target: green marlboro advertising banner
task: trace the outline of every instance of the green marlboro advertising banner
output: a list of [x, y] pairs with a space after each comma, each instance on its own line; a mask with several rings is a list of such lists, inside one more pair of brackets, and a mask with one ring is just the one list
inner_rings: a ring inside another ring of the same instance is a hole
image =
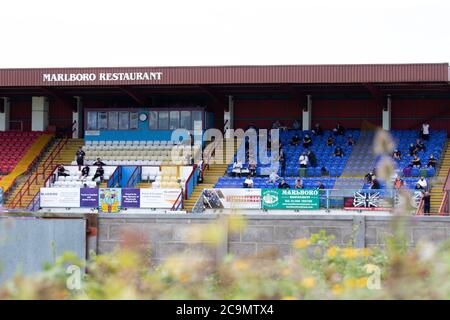
[[283, 209], [306, 210], [315, 210], [319, 209], [320, 197], [319, 190], [311, 189], [262, 189], [262, 209]]

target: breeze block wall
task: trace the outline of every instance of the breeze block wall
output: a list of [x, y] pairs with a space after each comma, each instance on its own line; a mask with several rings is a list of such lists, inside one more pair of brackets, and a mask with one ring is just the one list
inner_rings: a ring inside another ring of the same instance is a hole
[[[371, 247], [375, 246], [384, 247], [386, 235], [392, 233], [390, 225], [391, 216], [377, 216], [360, 214], [350, 215], [346, 214], [338, 215], [247, 215], [246, 228], [238, 232], [232, 232], [229, 227], [230, 223], [223, 219], [223, 216], [214, 214], [202, 215], [186, 215], [182, 214], [164, 215], [121, 215], [100, 216], [98, 220], [99, 232], [97, 242], [98, 254], [110, 252], [131, 234], [138, 235], [150, 246], [150, 258], [157, 263], [163, 261], [165, 257], [187, 251], [194, 255], [198, 252], [206, 255], [209, 259], [214, 260], [229, 253], [239, 256], [249, 256], [257, 254], [262, 257], [282, 257], [292, 253], [292, 243], [295, 239], [308, 237], [323, 230], [335, 236], [334, 243], [340, 246], [348, 245], [356, 247]], [[417, 216], [403, 218], [406, 225], [406, 231], [409, 246], [414, 246], [421, 240], [428, 240], [436, 242], [450, 239], [450, 217], [434, 217]], [[204, 240], [194, 242], [190, 233], [192, 227], [200, 229], [210, 223], [226, 223], [226, 229], [225, 241], [217, 246], [209, 245], [208, 241]]]

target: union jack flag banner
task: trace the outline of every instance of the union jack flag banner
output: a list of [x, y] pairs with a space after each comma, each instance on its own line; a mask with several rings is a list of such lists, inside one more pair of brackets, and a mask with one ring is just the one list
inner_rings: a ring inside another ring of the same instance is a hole
[[354, 207], [379, 207], [380, 201], [380, 193], [378, 192], [363, 193], [359, 192], [355, 192], [354, 194], [354, 198], [353, 203]]

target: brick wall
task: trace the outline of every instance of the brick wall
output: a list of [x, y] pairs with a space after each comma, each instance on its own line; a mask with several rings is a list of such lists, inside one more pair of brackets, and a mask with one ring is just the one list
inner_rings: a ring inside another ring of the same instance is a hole
[[[357, 247], [384, 246], [385, 235], [390, 233], [390, 216], [354, 215], [247, 215], [247, 228], [239, 232], [233, 234], [225, 224], [226, 233], [224, 242], [217, 247], [204, 242], [191, 243], [189, 231], [191, 227], [202, 227], [209, 223], [228, 223], [218, 215], [165, 215], [163, 219], [161, 215], [122, 215], [100, 216], [99, 221], [99, 232], [97, 242], [97, 248], [99, 253], [109, 252], [123, 241], [124, 232], [129, 231], [142, 236], [151, 248], [151, 257], [155, 262], [159, 262], [169, 255], [186, 251], [193, 253], [200, 252], [206, 255], [209, 259], [214, 260], [228, 252], [240, 256], [245, 256], [275, 252], [277, 256], [290, 255], [292, 241], [299, 238], [306, 238], [313, 234], [323, 230], [335, 236], [334, 242], [338, 245], [351, 245]], [[427, 239], [433, 241], [440, 241], [450, 238], [450, 217], [421, 217], [404, 218], [410, 246], [414, 246], [420, 239]]]

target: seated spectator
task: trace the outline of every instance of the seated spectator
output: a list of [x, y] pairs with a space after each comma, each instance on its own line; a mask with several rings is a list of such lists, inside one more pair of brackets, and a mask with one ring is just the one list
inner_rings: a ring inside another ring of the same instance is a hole
[[295, 185], [294, 184], [294, 189], [303, 189], [303, 184], [301, 180], [302, 179], [297, 179]]
[[420, 184], [416, 183], [415, 188], [415, 190], [422, 190], [422, 188]]
[[402, 188], [404, 184], [403, 180], [398, 176], [397, 176], [394, 182], [394, 188], [397, 189], [397, 190]]
[[317, 160], [316, 156], [313, 151], [309, 150], [308, 150], [307, 154], [309, 163], [311, 167], [315, 167], [314, 168], [318, 166]]
[[81, 174], [79, 179], [82, 180], [87, 178], [89, 174], [90, 170], [89, 166], [85, 166], [81, 171]]
[[95, 173], [92, 179], [92, 181], [94, 181], [98, 178], [100, 177], [100, 181], [102, 181], [103, 180], [104, 170], [102, 166], [103, 165], [99, 165], [97, 168]]
[[375, 176], [373, 176], [372, 181], [370, 187], [370, 189], [375, 190], [381, 189], [380, 183], [378, 181]]
[[409, 150], [409, 154], [410, 156], [414, 156], [417, 152], [418, 150], [416, 146], [412, 143], [410, 143]]
[[307, 133], [303, 139], [303, 146], [304, 148], [308, 148], [312, 146], [312, 140], [311, 138]]
[[254, 176], [256, 173], [257, 164], [256, 163], [254, 160], [252, 160], [249, 162], [248, 169], [249, 171], [251, 176]]
[[287, 183], [286, 183], [285, 179], [282, 179], [278, 186], [278, 189], [290, 189], [290, 185]]
[[426, 149], [425, 145], [423, 143], [420, 139], [417, 139], [416, 142], [416, 147], [417, 151], [425, 151]]
[[333, 129], [333, 133], [337, 136], [338, 135], [344, 135], [345, 133], [345, 129], [340, 122], [338, 122], [336, 127]]
[[308, 163], [308, 157], [306, 153], [307, 152], [304, 152], [300, 155], [299, 159], [299, 163], [301, 168], [306, 168]]
[[235, 177], [237, 176], [241, 177], [242, 175], [242, 170], [243, 166], [241, 162], [237, 159], [234, 163], [232, 169], [233, 174]]
[[301, 125], [299, 121], [296, 119], [295, 119], [293, 123], [293, 126], [292, 126], [294, 130], [299, 130], [301, 129]]
[[317, 122], [313, 130], [312, 131], [314, 135], [319, 136], [323, 136], [323, 130], [319, 124]]
[[253, 184], [253, 180], [252, 180], [250, 175], [248, 175], [245, 180], [243, 184], [243, 187], [246, 188], [253, 188], [254, 182]]
[[428, 185], [427, 180], [422, 176], [417, 182], [417, 184], [422, 188], [420, 189], [426, 190]]
[[433, 154], [430, 154], [429, 161], [428, 159], [427, 167], [431, 167], [436, 168], [437, 161]]
[[269, 176], [268, 184], [269, 183], [276, 183], [280, 177], [278, 175], [275, 171], [272, 171]]
[[429, 124], [426, 122], [422, 124], [421, 135], [422, 139], [426, 141], [429, 141]]
[[101, 158], [97, 158], [96, 162], [93, 163], [94, 166], [105, 166], [105, 162], [104, 164], [101, 160]]
[[365, 175], [365, 178], [366, 182], [370, 184], [372, 182], [374, 175], [375, 177], [374, 170], [371, 170], [370, 172]]
[[355, 142], [353, 138], [352, 135], [349, 135], [347, 139], [347, 144], [348, 146], [352, 146], [356, 143]]
[[276, 121], [272, 124], [272, 129], [280, 129], [281, 127], [282, 126], [280, 121], [278, 120]]
[[331, 136], [329, 136], [327, 140], [327, 146], [333, 146], [334, 144], [334, 138]]
[[298, 134], [295, 134], [292, 139], [291, 141], [291, 145], [296, 146], [300, 143], [300, 136], [299, 138]]
[[420, 168], [421, 166], [421, 161], [419, 157], [415, 153], [414, 158], [413, 158], [410, 165], [411, 167]]
[[66, 172], [66, 170], [64, 166], [63, 165], [59, 165], [57, 171], [57, 173], [58, 177], [62, 176], [67, 177], [65, 176], [70, 176], [70, 174]]
[[402, 154], [401, 156], [401, 152], [397, 149], [395, 149], [393, 153], [393, 158], [396, 160], [401, 160]]
[[344, 154], [341, 148], [340, 147], [336, 147], [338, 148], [335, 148], [333, 156], [334, 155], [336, 157], [343, 157], [344, 155]]
[[319, 182], [318, 180], [316, 189], [322, 190], [325, 189], [325, 188], [322, 182], [320, 180]]

